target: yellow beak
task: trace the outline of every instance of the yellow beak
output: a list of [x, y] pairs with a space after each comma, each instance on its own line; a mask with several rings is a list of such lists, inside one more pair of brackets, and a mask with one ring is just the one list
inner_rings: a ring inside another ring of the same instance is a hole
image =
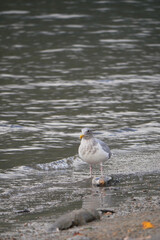
[[84, 134], [80, 135], [80, 139], [81, 139], [85, 136], [83, 135]]

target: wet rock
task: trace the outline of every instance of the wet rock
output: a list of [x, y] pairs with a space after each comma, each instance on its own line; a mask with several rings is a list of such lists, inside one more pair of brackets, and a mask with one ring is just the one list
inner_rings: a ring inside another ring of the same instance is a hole
[[109, 176], [103, 176], [105, 177], [100, 176], [102, 177], [95, 177], [92, 179], [92, 183], [94, 186], [103, 187], [110, 185], [113, 179], [113, 178]]
[[94, 221], [95, 220], [100, 219], [100, 215], [98, 211], [94, 209], [87, 209], [81, 208], [83, 209], [75, 210], [60, 217], [53, 225], [49, 230], [50, 231], [59, 230], [63, 230], [76, 226], [78, 226], [86, 224], [88, 222]]
[[91, 240], [91, 238], [84, 236], [73, 236], [75, 237], [67, 238], [67, 240]]
[[23, 209], [25, 210], [20, 210], [15, 213], [19, 213], [17, 214], [25, 213], [29, 213], [31, 211], [28, 209]]

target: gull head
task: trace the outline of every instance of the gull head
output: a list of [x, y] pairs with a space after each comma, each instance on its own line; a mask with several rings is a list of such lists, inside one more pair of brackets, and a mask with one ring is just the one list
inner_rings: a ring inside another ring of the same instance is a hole
[[81, 130], [82, 134], [80, 135], [80, 139], [84, 138], [85, 139], [89, 139], [93, 137], [92, 130], [89, 128], [84, 128]]

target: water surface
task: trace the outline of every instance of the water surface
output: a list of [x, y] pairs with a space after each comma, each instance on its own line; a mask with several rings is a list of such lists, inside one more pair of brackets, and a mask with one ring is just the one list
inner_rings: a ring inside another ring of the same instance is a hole
[[[143, 188], [147, 188], [152, 196], [158, 194], [158, 187], [152, 191], [154, 185], [159, 186], [160, 160], [159, 142], [160, 126], [159, 121], [160, 99], [160, 74], [159, 70], [160, 28], [159, 3], [155, 1], [90, 1], [46, 1], [30, 2], [8, 0], [1, 3], [0, 18], [0, 44], [1, 48], [0, 71], [0, 138], [0, 156], [1, 232], [5, 232], [27, 221], [35, 221], [40, 218], [44, 221], [48, 217], [54, 219], [63, 213], [87, 204], [94, 204], [101, 205], [101, 202], [92, 201], [92, 190], [90, 180], [88, 179], [89, 167], [78, 158], [77, 153], [80, 131], [84, 127], [90, 127], [95, 130], [96, 136], [105, 141], [110, 147], [113, 153], [111, 161], [106, 164], [104, 173], [116, 176], [119, 180], [120, 191], [115, 193], [114, 188], [110, 195], [112, 200], [115, 194], [114, 201], [104, 198], [104, 206], [118, 207], [117, 199], [121, 196], [123, 203], [128, 199], [127, 191], [136, 194], [131, 185], [137, 186], [137, 194], [142, 193]], [[24, 215], [17, 214], [17, 210], [29, 209], [32, 214]], [[101, 174], [97, 165], [94, 170], [95, 175]], [[84, 200], [88, 195], [90, 200]], [[152, 181], [153, 185], [148, 183]]]

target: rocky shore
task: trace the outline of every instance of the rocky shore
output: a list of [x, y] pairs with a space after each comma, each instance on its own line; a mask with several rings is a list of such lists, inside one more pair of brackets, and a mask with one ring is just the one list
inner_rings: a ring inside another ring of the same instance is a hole
[[124, 180], [119, 178], [122, 181], [116, 182], [112, 181], [112, 186], [108, 187], [92, 187], [92, 193], [83, 197], [82, 208], [73, 208], [61, 214], [57, 219], [53, 212], [51, 212], [47, 215], [45, 214], [40, 216], [36, 215], [36, 210], [29, 209], [25, 209], [22, 211], [16, 211], [14, 214], [15, 218], [11, 229], [7, 228], [7, 232], [3, 231], [0, 235], [0, 240], [31, 240], [29, 239], [36, 240], [38, 239], [45, 240], [113, 240], [160, 240], [160, 197], [159, 192], [160, 188], [159, 181], [159, 174], [156, 174], [148, 176], [150, 175], [143, 176], [143, 178], [135, 176], [127, 176]]
[[[151, 239], [152, 240], [160, 240], [160, 201], [159, 196], [154, 196], [152, 197], [148, 197], [141, 199], [137, 198], [133, 198], [131, 204], [125, 203], [120, 208], [113, 211], [104, 211], [100, 217], [91, 218], [92, 222], [80, 222], [80, 226], [74, 226], [66, 230], [51, 229], [49, 232], [49, 227], [56, 223], [53, 223], [45, 219], [41, 219], [40, 221], [36, 221], [28, 222], [19, 228], [15, 228], [14, 232], [2, 234], [0, 237], [0, 240], [8, 240], [12, 239], [16, 240], [23, 239], [28, 240], [30, 239], [35, 240], [39, 239], [46, 240], [86, 240], [145, 240]], [[144, 222], [151, 223], [146, 227], [144, 229]], [[77, 210], [73, 212], [79, 212], [81, 217], [84, 211], [77, 211]], [[124, 206], [128, 206], [128, 207], [124, 213]], [[87, 219], [90, 219], [90, 215], [87, 215]], [[69, 212], [67, 215], [65, 214], [64, 216], [69, 216]]]

